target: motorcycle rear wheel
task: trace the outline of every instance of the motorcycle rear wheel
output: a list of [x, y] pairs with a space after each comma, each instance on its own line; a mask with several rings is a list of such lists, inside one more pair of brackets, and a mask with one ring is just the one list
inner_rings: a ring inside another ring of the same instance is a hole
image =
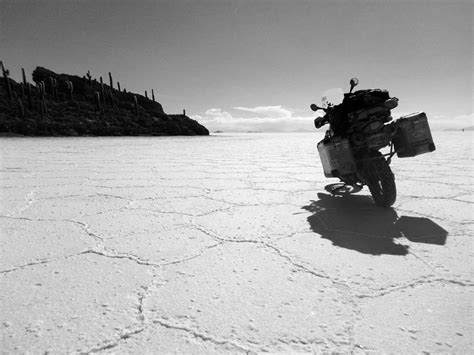
[[376, 205], [387, 208], [393, 205], [396, 200], [396, 188], [394, 176], [387, 161], [381, 156], [371, 160], [365, 167], [367, 179], [367, 184]]

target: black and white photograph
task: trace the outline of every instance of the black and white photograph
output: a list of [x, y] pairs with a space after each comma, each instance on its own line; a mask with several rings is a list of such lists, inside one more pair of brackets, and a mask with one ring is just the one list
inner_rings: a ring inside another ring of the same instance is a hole
[[465, 0], [0, 0], [0, 354], [474, 354], [473, 204], [474, 200], [474, 2]]

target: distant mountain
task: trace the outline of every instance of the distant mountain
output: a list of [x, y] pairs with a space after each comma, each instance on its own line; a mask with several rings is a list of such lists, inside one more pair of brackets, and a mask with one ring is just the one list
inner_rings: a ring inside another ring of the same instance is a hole
[[28, 83], [23, 71], [23, 82], [17, 83], [9, 77], [9, 73], [0, 62], [3, 78], [0, 78], [0, 134], [5, 135], [18, 134], [32, 136], [125, 136], [148, 135], [209, 135], [208, 129], [184, 114], [166, 114], [160, 103], [155, 101], [153, 92], [152, 98], [120, 89], [119, 83], [114, 84], [110, 74], [108, 86], [101, 80], [93, 79], [88, 73], [82, 77], [68, 74], [57, 74], [50, 70], [38, 66], [33, 72], [32, 77], [35, 84]]

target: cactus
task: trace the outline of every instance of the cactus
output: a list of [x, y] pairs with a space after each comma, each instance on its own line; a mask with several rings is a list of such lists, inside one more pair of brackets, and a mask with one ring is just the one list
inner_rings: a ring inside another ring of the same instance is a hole
[[11, 102], [13, 99], [12, 92], [10, 84], [9, 75], [9, 71], [4, 68], [3, 62], [0, 62], [1, 63], [2, 71], [5, 83], [5, 85], [7, 89], [8, 96]]
[[43, 95], [42, 100], [42, 101], [45, 113], [47, 114], [48, 113], [48, 109], [45, 97]]
[[25, 117], [25, 112], [22, 100], [20, 99], [18, 99], [18, 112], [20, 117], [23, 118]]
[[145, 96], [147, 100], [148, 98], [147, 91], [145, 89]]
[[117, 82], [118, 91], [121, 92], [120, 84], [121, 83]]
[[53, 77], [50, 76], [49, 78], [49, 82], [51, 89], [51, 94], [54, 98], [54, 84], [53, 79], [54, 81]]
[[115, 98], [113, 94], [112, 90], [108, 90], [108, 95], [110, 100], [110, 104], [113, 109], [115, 106]]
[[10, 80], [8, 76], [8, 71], [6, 77], [5, 75], [7, 89], [8, 95], [10, 100], [13, 100], [13, 95], [11, 87]]
[[44, 114], [43, 107], [43, 102], [41, 101], [39, 102], [38, 103], [38, 110], [40, 113], [41, 118], [43, 118]]
[[135, 115], [138, 116], [138, 104], [137, 97], [134, 95], [133, 94], [134, 101]]
[[42, 81], [37, 83], [38, 89], [38, 95], [41, 100], [43, 100], [45, 95], [45, 85], [44, 81]]
[[102, 77], [100, 77], [100, 91], [102, 102], [102, 106], [105, 107], [105, 91]]
[[112, 77], [111, 72], [107, 73], [109, 74], [109, 81], [110, 89], [113, 89], [113, 81]]
[[39, 110], [41, 114], [41, 118], [42, 117], [46, 114], [47, 114], [47, 107], [45, 97], [45, 85], [44, 81], [42, 81], [38, 83], [39, 95], [40, 99], [39, 106]]
[[186, 114], [186, 110], [184, 108], [183, 110], [183, 116], [187, 115]]
[[72, 102], [73, 98], [73, 83], [70, 81], [66, 81], [68, 92], [68, 96], [70, 101], [71, 100]]
[[88, 80], [89, 86], [92, 86], [92, 79], [89, 69], [86, 75]]
[[53, 81], [54, 83], [54, 91], [55, 99], [58, 100], [58, 82], [56, 78], [55, 77]]
[[26, 76], [24, 68], [22, 68], [22, 75], [23, 83], [26, 87], [27, 82], [26, 80]]
[[28, 106], [31, 111], [33, 105], [32, 102], [32, 85], [29, 83], [27, 83], [27, 90], [28, 102]]
[[155, 98], [154, 91], [152, 88], [152, 99], [155, 103]]
[[41, 117], [43, 118], [47, 113], [48, 112], [46, 102], [45, 100], [41, 100], [38, 104], [39, 105], [39, 109]]
[[56, 78], [50, 76], [49, 78], [51, 89], [51, 94], [53, 98], [53, 99], [57, 100], [58, 96], [57, 95], [57, 82]]
[[101, 102], [100, 93], [97, 91], [96, 91], [94, 96], [95, 98], [96, 109], [97, 111], [101, 111]]

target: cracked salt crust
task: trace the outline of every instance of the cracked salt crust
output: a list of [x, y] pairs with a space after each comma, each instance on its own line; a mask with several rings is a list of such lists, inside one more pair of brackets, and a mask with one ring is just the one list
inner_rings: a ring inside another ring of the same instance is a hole
[[2, 326], [2, 350], [8, 352], [36, 352], [40, 351], [71, 352], [80, 352], [94, 347], [104, 341], [117, 341], [123, 333], [141, 326], [138, 316], [136, 294], [141, 285], [145, 285], [150, 282], [152, 275], [148, 269], [131, 261], [110, 259], [92, 255], [83, 255], [30, 268], [22, 269], [2, 276], [2, 289], [10, 291], [0, 293], [0, 310], [3, 322], [8, 322], [9, 327]]
[[[361, 302], [361, 321], [356, 324], [357, 341], [370, 349], [376, 349], [376, 353], [388, 348], [395, 348], [402, 353], [412, 353], [414, 349], [431, 353], [468, 353], [472, 347], [472, 321], [461, 322], [457, 321], [469, 316], [472, 312], [472, 288], [473, 284], [467, 285], [439, 282], [435, 281], [412, 286], [395, 293], [384, 294], [378, 297]], [[377, 328], [378, 337], [373, 337], [369, 335]], [[376, 316], [382, 312], [384, 317]]]
[[3, 139], [0, 172], [0, 319], [1, 351], [11, 353], [70, 352], [93, 353], [189, 353], [292, 352], [385, 353], [420, 352], [472, 353], [472, 234], [472, 164], [464, 155], [471, 149], [472, 134], [436, 133], [437, 151], [411, 159], [392, 160], [399, 196], [393, 210], [383, 212], [372, 205], [366, 189], [344, 200], [328, 196], [323, 187], [335, 180], [324, 178], [316, 150], [316, 134], [274, 134], [222, 136], [203, 138], [133, 138], [116, 138], [34, 139], [34, 150], [29, 139]]
[[[192, 260], [166, 269], [161, 277], [168, 280], [167, 284], [157, 288], [147, 301], [149, 311], [147, 317], [151, 322], [182, 329], [209, 337], [210, 341], [231, 343], [252, 351], [298, 351], [307, 351], [316, 350], [320, 345], [328, 351], [337, 345], [341, 350], [351, 345], [345, 330], [349, 323], [334, 321], [339, 317], [349, 319], [352, 311], [349, 295], [333, 285], [330, 279], [318, 277], [294, 265], [285, 258], [264, 247], [257, 248], [251, 243], [229, 243], [213, 249], [208, 258]], [[175, 277], [176, 271], [193, 272], [197, 277]]]
[[85, 249], [91, 244], [91, 240], [82, 233], [81, 229], [73, 224], [66, 222], [36, 221], [35, 220], [12, 218], [4, 218], [0, 220], [2, 224], [1, 230], [2, 234], [1, 240], [2, 256], [0, 259], [0, 272], [7, 270], [11, 270], [17, 267], [48, 260], [60, 258], [64, 256], [75, 254]]

